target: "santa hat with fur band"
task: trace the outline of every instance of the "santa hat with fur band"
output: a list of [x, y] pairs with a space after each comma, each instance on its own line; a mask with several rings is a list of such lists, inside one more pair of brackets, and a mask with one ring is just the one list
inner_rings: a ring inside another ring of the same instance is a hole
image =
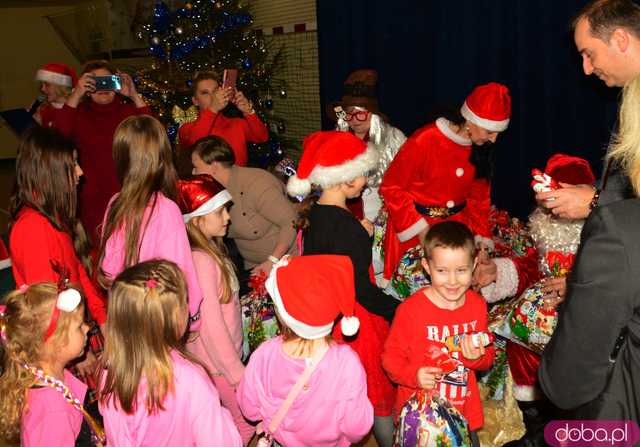
[[349, 257], [338, 255], [310, 255], [290, 258], [286, 257], [275, 264], [264, 285], [272, 298], [282, 322], [300, 337], [309, 340], [321, 338], [331, 333], [336, 319], [341, 313], [343, 316], [340, 322], [342, 333], [346, 336], [355, 335], [359, 328], [359, 319], [354, 316], [355, 302], [355, 287], [353, 266]]
[[505, 86], [495, 82], [477, 86], [466, 99], [460, 111], [463, 117], [468, 121], [491, 132], [500, 132], [505, 130], [509, 123], [511, 112], [511, 99], [509, 93], [509, 89]]
[[36, 80], [70, 88], [74, 87], [77, 81], [77, 75], [74, 69], [67, 65], [62, 63], [48, 63], [36, 72]]
[[378, 162], [378, 154], [375, 149], [349, 132], [333, 131], [320, 131], [307, 136], [303, 143], [303, 153], [299, 163], [297, 173], [288, 180], [287, 187], [288, 193], [293, 196], [305, 196], [310, 192], [312, 184], [324, 188], [350, 181], [362, 175], [375, 168]]

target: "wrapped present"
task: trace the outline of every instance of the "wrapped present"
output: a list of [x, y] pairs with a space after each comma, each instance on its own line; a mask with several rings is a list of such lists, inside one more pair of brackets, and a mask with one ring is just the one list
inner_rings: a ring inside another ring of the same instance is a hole
[[265, 283], [267, 276], [264, 272], [259, 275], [255, 275], [251, 277], [249, 282], [250, 292], [240, 298], [241, 308], [243, 332], [243, 359], [247, 360], [252, 352], [263, 342], [276, 336], [279, 334], [279, 327], [273, 303], [265, 288]]
[[492, 385], [483, 381], [479, 381], [479, 390], [481, 399], [483, 404], [484, 420], [484, 425], [478, 432], [478, 437], [482, 447], [499, 447], [510, 441], [521, 439], [525, 432], [522, 413], [513, 394], [513, 380], [505, 358], [503, 373], [503, 384], [502, 388], [504, 392], [500, 399], [495, 399], [495, 395], [492, 396]]
[[491, 400], [500, 401], [504, 399], [505, 391], [505, 385], [508, 367], [507, 363], [506, 348], [506, 339], [496, 336], [493, 342], [496, 353], [492, 367], [487, 371], [478, 373], [478, 383], [483, 385], [486, 396], [486, 400]]
[[418, 446], [433, 447], [470, 447], [471, 443], [467, 421], [461, 413], [448, 401], [435, 392], [428, 392], [420, 389], [410, 397], [403, 406], [399, 415], [393, 443], [393, 447], [414, 447]]
[[424, 253], [421, 245], [417, 245], [409, 250], [403, 255], [397, 268], [392, 275], [391, 284], [395, 292], [394, 294], [398, 299], [403, 300], [430, 284], [429, 278], [421, 263]]
[[492, 206], [489, 215], [489, 224], [493, 232], [492, 239], [495, 246], [491, 255], [494, 257], [515, 257], [527, 255], [528, 250], [533, 249], [534, 244], [529, 235], [526, 225], [520, 220], [516, 218], [510, 217], [506, 211], [498, 209]]

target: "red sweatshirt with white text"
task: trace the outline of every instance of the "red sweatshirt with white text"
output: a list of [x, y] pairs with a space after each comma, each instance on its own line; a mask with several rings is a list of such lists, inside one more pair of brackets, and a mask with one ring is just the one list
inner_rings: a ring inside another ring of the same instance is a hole
[[[466, 333], [487, 332], [487, 304], [481, 296], [470, 290], [466, 292], [464, 305], [454, 310], [442, 309], [434, 304], [425, 294], [426, 289], [422, 289], [411, 296], [398, 307], [389, 335], [385, 343], [382, 358], [383, 367], [393, 381], [399, 385], [394, 410], [396, 418], [405, 401], [418, 389], [417, 378], [418, 369], [425, 366], [438, 366], [429, 359], [428, 353], [433, 350], [442, 351], [447, 349], [444, 342], [448, 336]], [[484, 423], [483, 412], [474, 370], [486, 370], [492, 365], [495, 354], [494, 346], [486, 346], [485, 354], [476, 360], [465, 359], [460, 351], [448, 354], [459, 361], [459, 367], [451, 373], [445, 375], [440, 383], [436, 385], [436, 391], [446, 398], [466, 417], [470, 430], [478, 430]]]

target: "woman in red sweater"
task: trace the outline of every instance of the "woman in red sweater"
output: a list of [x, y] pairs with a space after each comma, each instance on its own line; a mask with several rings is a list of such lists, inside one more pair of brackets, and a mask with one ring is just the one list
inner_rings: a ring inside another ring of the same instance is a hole
[[101, 326], [106, 321], [106, 307], [105, 302], [90, 278], [91, 266], [90, 245], [81, 223], [76, 218], [76, 186], [82, 174], [72, 143], [54, 130], [36, 126], [28, 131], [21, 143], [16, 162], [16, 190], [11, 200], [10, 251], [14, 278], [18, 287], [45, 281], [58, 282], [62, 270], [68, 277], [70, 282], [80, 286], [86, 298], [90, 316]]
[[95, 77], [112, 75], [116, 71], [105, 61], [94, 61], [86, 64], [76, 87], [64, 106], [56, 116], [53, 125], [65, 135], [73, 139], [77, 146], [79, 159], [83, 166], [85, 175], [79, 196], [79, 208], [80, 218], [95, 246], [99, 240], [99, 234], [96, 230], [101, 223], [110, 198], [121, 189], [112, 155], [112, 145], [115, 129], [124, 119], [132, 115], [143, 114], [151, 114], [150, 109], [136, 90], [133, 82], [129, 76], [123, 73], [118, 73], [121, 79], [121, 90], [96, 91]]

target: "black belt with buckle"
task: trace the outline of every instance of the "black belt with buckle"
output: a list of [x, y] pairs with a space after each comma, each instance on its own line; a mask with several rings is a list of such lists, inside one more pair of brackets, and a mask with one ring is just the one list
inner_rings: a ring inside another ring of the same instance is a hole
[[453, 207], [425, 206], [414, 202], [415, 208], [419, 213], [428, 217], [433, 218], [447, 218], [452, 216], [463, 210], [466, 206], [466, 202], [463, 202]]

